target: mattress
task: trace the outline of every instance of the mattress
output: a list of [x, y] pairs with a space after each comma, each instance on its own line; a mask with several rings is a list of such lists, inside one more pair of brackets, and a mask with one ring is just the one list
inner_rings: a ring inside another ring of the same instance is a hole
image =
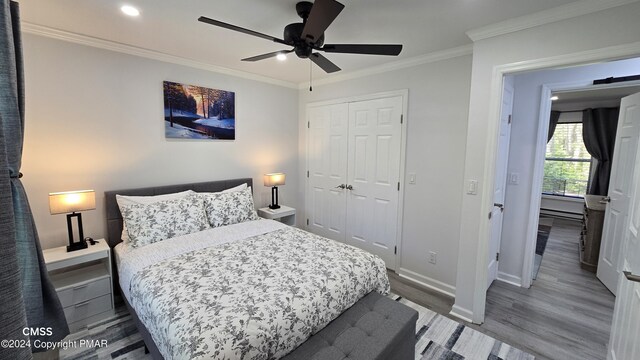
[[120, 244], [114, 249], [123, 293], [151, 335], [158, 349], [165, 359], [277, 359], [290, 352], [371, 291], [388, 294], [389, 284], [383, 260], [365, 251], [269, 220], [257, 220], [212, 229], [167, 240], [136, 249]]

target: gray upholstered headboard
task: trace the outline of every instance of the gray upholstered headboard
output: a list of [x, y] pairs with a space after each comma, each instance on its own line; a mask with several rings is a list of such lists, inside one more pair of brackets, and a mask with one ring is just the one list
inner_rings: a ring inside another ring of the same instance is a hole
[[123, 220], [118, 206], [116, 200], [116, 194], [134, 196], [149, 196], [173, 193], [182, 191], [191, 190], [198, 192], [215, 192], [223, 190], [246, 183], [252, 187], [252, 178], [241, 178], [239, 179], [223, 180], [217, 181], [186, 184], [162, 186], [144, 188], [121, 190], [109, 191], [105, 192], [106, 215], [107, 227], [107, 242], [111, 248], [115, 247], [121, 241], [122, 226]]

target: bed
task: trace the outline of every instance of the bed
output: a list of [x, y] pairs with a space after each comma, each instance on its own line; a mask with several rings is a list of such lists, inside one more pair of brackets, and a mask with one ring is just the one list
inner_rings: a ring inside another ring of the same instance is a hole
[[384, 261], [369, 253], [271, 220], [257, 219], [182, 235], [133, 249], [121, 243], [123, 220], [115, 195], [151, 196], [192, 190], [199, 193], [218, 192], [245, 183], [251, 186], [252, 179], [234, 179], [221, 181], [106, 192], [107, 240], [114, 253], [122, 296], [153, 358], [192, 359], [278, 359], [291, 352], [368, 294], [374, 292], [385, 295], [390, 291]]

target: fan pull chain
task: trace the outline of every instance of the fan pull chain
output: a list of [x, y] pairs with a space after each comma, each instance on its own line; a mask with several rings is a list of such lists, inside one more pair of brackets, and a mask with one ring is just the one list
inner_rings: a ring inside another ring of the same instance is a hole
[[310, 68], [310, 84], [309, 91], [312, 92], [312, 67], [313, 69], [312, 65], [313, 65], [311, 60], [309, 60]]

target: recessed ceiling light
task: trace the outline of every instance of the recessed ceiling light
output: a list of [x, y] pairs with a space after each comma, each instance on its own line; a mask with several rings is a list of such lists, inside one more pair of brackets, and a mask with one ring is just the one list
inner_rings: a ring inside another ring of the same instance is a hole
[[125, 5], [121, 7], [121, 11], [125, 14], [129, 16], [135, 17], [140, 15], [140, 11], [136, 8], [132, 6], [129, 5]]
[[555, 101], [559, 99], [559, 97], [554, 95], [554, 97], [553, 95], [550, 99], [551, 101]]
[[287, 59], [287, 58], [286, 54], [282, 53], [281, 53], [276, 56], [276, 57], [279, 61], [283, 61]]

